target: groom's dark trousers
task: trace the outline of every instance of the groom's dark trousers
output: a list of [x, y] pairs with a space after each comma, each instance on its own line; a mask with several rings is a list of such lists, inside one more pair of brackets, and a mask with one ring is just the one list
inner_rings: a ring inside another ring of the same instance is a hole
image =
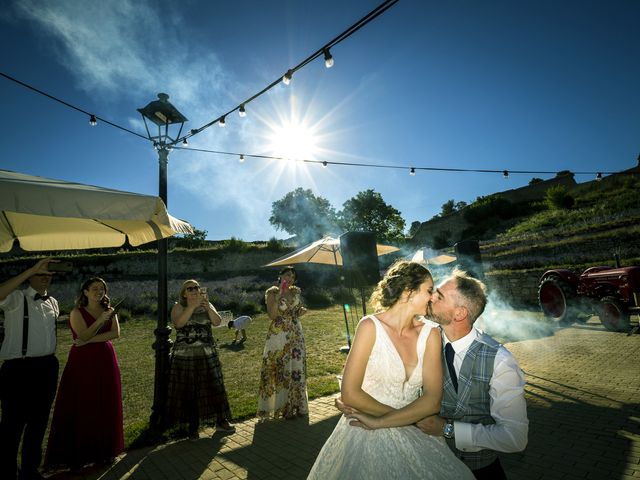
[[477, 480], [506, 480], [506, 475], [504, 471], [498, 457], [496, 460], [490, 464], [485, 467], [472, 471], [472, 472]]

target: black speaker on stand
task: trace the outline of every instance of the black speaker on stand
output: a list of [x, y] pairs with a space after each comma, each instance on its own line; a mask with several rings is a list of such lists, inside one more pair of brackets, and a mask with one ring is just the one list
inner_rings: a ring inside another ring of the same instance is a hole
[[[364, 288], [368, 286], [376, 285], [380, 279], [379, 266], [375, 234], [371, 232], [347, 232], [339, 237], [345, 283], [350, 288], [359, 288], [362, 303], [363, 315], [366, 316], [366, 301]], [[350, 348], [349, 328], [345, 312], [345, 323], [347, 330], [348, 345], [346, 351]], [[345, 347], [341, 347], [341, 351], [345, 351]]]
[[464, 240], [454, 244], [454, 250], [458, 260], [458, 266], [472, 276], [480, 280], [484, 280], [484, 272], [478, 240]]

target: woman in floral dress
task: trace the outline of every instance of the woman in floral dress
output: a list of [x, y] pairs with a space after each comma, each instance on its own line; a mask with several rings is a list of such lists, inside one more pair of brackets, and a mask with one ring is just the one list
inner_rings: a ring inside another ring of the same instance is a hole
[[273, 286], [266, 291], [265, 295], [268, 314], [271, 320], [263, 354], [258, 397], [258, 417], [262, 419], [289, 418], [308, 415], [308, 403], [306, 385], [306, 352], [304, 339], [299, 319], [306, 311], [300, 300], [300, 288], [294, 285], [296, 278], [295, 268], [289, 266], [281, 270], [279, 276], [279, 286]]

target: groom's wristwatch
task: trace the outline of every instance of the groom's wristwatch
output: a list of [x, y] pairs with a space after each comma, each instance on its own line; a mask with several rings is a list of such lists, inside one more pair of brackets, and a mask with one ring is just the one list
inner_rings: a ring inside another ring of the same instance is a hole
[[447, 420], [443, 428], [443, 436], [448, 439], [453, 439], [454, 437], [454, 424], [452, 420]]

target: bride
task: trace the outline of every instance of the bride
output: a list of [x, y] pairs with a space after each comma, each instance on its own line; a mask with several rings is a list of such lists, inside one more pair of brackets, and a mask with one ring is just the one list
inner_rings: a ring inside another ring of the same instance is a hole
[[341, 388], [341, 396], [349, 415], [342, 417], [320, 452], [309, 474], [309, 479], [374, 479], [378, 478], [427, 479], [474, 479], [472, 473], [451, 451], [443, 438], [428, 436], [412, 425], [427, 416], [439, 413], [442, 394], [442, 347], [440, 333], [435, 323], [419, 321], [417, 317], [425, 315], [433, 290], [433, 278], [426, 268], [415, 262], [399, 261], [392, 266], [377, 286], [371, 298], [374, 308], [380, 312], [363, 318], [359, 323], [354, 341], [345, 366]]

